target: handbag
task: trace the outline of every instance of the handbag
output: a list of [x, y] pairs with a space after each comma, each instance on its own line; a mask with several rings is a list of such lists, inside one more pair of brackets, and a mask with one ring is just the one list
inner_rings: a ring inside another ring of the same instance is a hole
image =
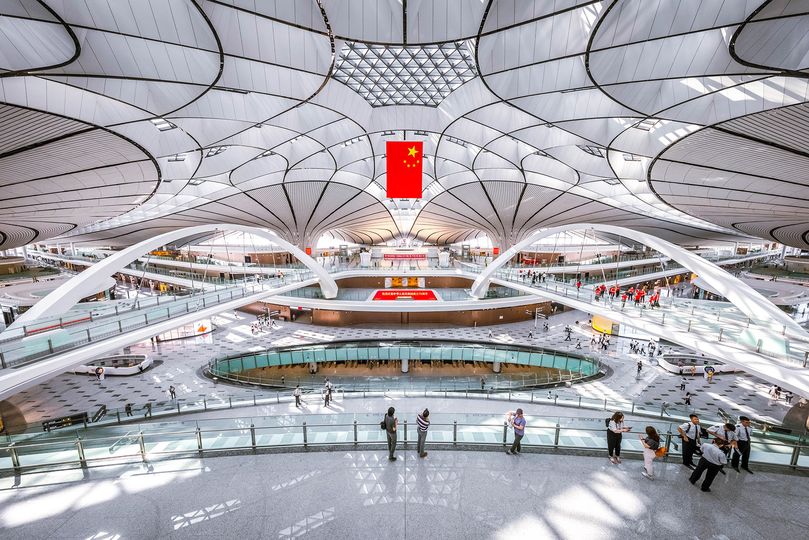
[[663, 446], [660, 446], [655, 452], [655, 456], [656, 458], [660, 458], [664, 457], [667, 453], [667, 449]]

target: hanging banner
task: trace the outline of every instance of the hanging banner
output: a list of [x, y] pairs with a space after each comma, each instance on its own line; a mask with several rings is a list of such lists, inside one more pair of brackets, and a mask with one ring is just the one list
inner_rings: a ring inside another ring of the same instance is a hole
[[386, 182], [388, 198], [422, 198], [422, 175], [423, 141], [386, 141]]

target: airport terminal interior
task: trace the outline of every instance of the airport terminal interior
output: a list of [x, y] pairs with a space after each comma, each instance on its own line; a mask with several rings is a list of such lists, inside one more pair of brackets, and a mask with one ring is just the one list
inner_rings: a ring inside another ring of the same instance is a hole
[[705, 539], [762, 540], [809, 537], [809, 20], [809, 0], [0, 0], [0, 539], [248, 539]]

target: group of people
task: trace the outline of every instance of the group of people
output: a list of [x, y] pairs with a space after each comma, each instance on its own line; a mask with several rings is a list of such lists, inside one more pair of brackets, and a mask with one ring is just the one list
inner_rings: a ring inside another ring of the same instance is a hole
[[258, 316], [255, 322], [251, 323], [251, 332], [253, 336], [257, 334], [264, 329], [274, 328], [278, 327], [276, 321], [267, 314], [263, 314]]
[[769, 395], [776, 401], [780, 400], [783, 392], [784, 399], [787, 404], [791, 404], [793, 398], [793, 394], [790, 390], [784, 391], [777, 385], [773, 385], [769, 391]]
[[630, 341], [629, 348], [631, 353], [643, 355], [647, 355], [647, 346], [648, 348], [648, 356], [653, 357], [656, 351], [658, 355], [663, 355], [663, 350], [654, 340], [650, 339], [647, 345], [642, 344], [640, 341], [633, 339]]
[[[398, 419], [395, 415], [395, 407], [389, 407], [386, 414], [380, 424], [381, 429], [385, 430], [389, 456], [389, 461], [395, 461], [399, 458], [395, 457], [395, 452], [398, 440]], [[417, 455], [421, 458], [425, 458], [428, 454], [425, 450], [427, 432], [430, 424], [429, 416], [430, 412], [426, 407], [421, 413], [417, 415]]]
[[597, 340], [595, 334], [592, 336], [590, 344], [592, 349], [593, 348], [597, 347], [602, 350], [608, 350], [610, 343], [610, 337], [605, 333], [599, 333]]
[[[745, 416], [739, 416], [739, 423], [726, 423], [713, 426], [706, 430], [702, 428], [698, 415], [691, 414], [688, 421], [677, 428], [682, 440], [682, 453], [683, 465], [690, 468], [694, 471], [688, 480], [695, 486], [705, 472], [705, 477], [701, 485], [701, 490], [708, 493], [712, 483], [717, 474], [725, 474], [724, 467], [730, 458], [731, 467], [739, 474], [742, 468], [749, 473], [754, 474], [749, 468], [749, 462], [751, 439], [753, 432], [750, 419]], [[694, 454], [700, 454], [700, 459], [695, 467], [693, 461]], [[709, 440], [709, 435], [714, 438]]]
[[[693, 470], [689, 480], [694, 486], [705, 475], [700, 487], [703, 492], [710, 492], [710, 487], [717, 474], [726, 474], [723, 469], [729, 459], [733, 469], [738, 473], [743, 469], [753, 475], [749, 467], [750, 447], [753, 430], [750, 419], [741, 415], [737, 424], [729, 423], [719, 424], [706, 429], [702, 428], [698, 415], [691, 414], [689, 420], [678, 427], [678, 433], [682, 440], [682, 455], [683, 465]], [[624, 415], [620, 412], [616, 412], [608, 419], [607, 432], [608, 455], [611, 463], [620, 464], [621, 443], [623, 434], [629, 432], [632, 428], [624, 423]], [[660, 436], [652, 426], [647, 426], [641, 438], [644, 455], [643, 477], [654, 479], [653, 460], [666, 452], [660, 451]], [[693, 457], [696, 453], [700, 455], [699, 462], [694, 466]]]
[[520, 281], [530, 281], [531, 285], [535, 285], [538, 283], [543, 283], [546, 281], [547, 277], [545, 273], [540, 273], [536, 271], [530, 269], [526, 271], [520, 269], [518, 274]]

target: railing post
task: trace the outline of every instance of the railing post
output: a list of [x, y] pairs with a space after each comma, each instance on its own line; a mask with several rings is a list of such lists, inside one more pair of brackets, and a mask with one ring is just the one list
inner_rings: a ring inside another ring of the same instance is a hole
[[724, 328], [720, 328], [718, 339], [719, 342], [721, 342]]
[[11, 442], [7, 448], [11, 458], [13, 468], [16, 472], [20, 469], [20, 465], [19, 458], [16, 447], [14, 442]]
[[457, 420], [454, 420], [453, 423], [453, 446], [457, 445]]
[[230, 408], [234, 407], [232, 405], [232, 398], [230, 395], [228, 398], [229, 404], [229, 408]]
[[196, 429], [196, 434], [198, 449], [199, 453], [202, 454], [203, 450], [203, 444], [202, 439], [201, 430], [199, 426], [197, 426]]
[[49, 338], [47, 344], [48, 342], [48, 349], [50, 354], [53, 354], [54, 350], [53, 351], [53, 346], [51, 338]]
[[[0, 367], [1, 365], [4, 370], [7, 367], [5, 361], [4, 355], [3, 352], [0, 352]], [[804, 360], [804, 368], [805, 366], [806, 360], [805, 362]]]
[[672, 433], [669, 431], [667, 431], [665, 441], [666, 456], [668, 456], [668, 451], [669, 453], [670, 449], [672, 438]]
[[690, 332], [691, 328], [692, 321], [690, 320], [692, 319], [689, 319], [687, 328], [687, 332]]
[[801, 441], [799, 440], [793, 448], [793, 449], [790, 461], [790, 467], [797, 467], [801, 451]]
[[605, 397], [604, 402], [604, 410], [607, 410], [607, 400]]
[[[809, 361], [809, 351], [807, 351], [804, 356], [803, 367], [806, 368]], [[1, 353], [0, 355], [0, 359], [2, 357]], [[2, 366], [5, 367], [5, 365]]]
[[635, 408], [635, 403], [633, 400], [631, 410], [631, 414], [634, 414]]
[[207, 411], [207, 401], [205, 396], [203, 396], [203, 402], [204, 410]]
[[506, 446], [507, 442], [507, 438], [508, 424], [507, 422], [504, 422], [503, 427], [503, 446]]
[[406, 449], [408, 440], [407, 437], [407, 419], [405, 419], [404, 422], [404, 446]]
[[357, 420], [354, 420], [353, 425], [353, 437], [354, 445], [358, 445], [358, 427]]
[[303, 435], [303, 445], [305, 449], [308, 446], [307, 433], [307, 425], [305, 421], [304, 421], [302, 425]]
[[252, 448], [255, 449], [257, 445], [256, 444], [256, 440], [255, 427], [253, 423], [252, 422], [250, 426], [251, 440]]
[[80, 436], [78, 436], [76, 442], [77, 451], [79, 459], [80, 464], [82, 468], [86, 468], [86, 459], [84, 450], [82, 440]]
[[140, 431], [139, 434], [139, 444], [140, 452], [142, 459], [143, 462], [146, 462], [146, 452], [144, 436], [142, 431]]
[[116, 409], [117, 422], [119, 425], [121, 421], [120, 416], [120, 409]]
[[554, 444], [554, 448], [558, 447], [559, 443], [560, 435], [560, 425], [557, 423], [555, 427]]

